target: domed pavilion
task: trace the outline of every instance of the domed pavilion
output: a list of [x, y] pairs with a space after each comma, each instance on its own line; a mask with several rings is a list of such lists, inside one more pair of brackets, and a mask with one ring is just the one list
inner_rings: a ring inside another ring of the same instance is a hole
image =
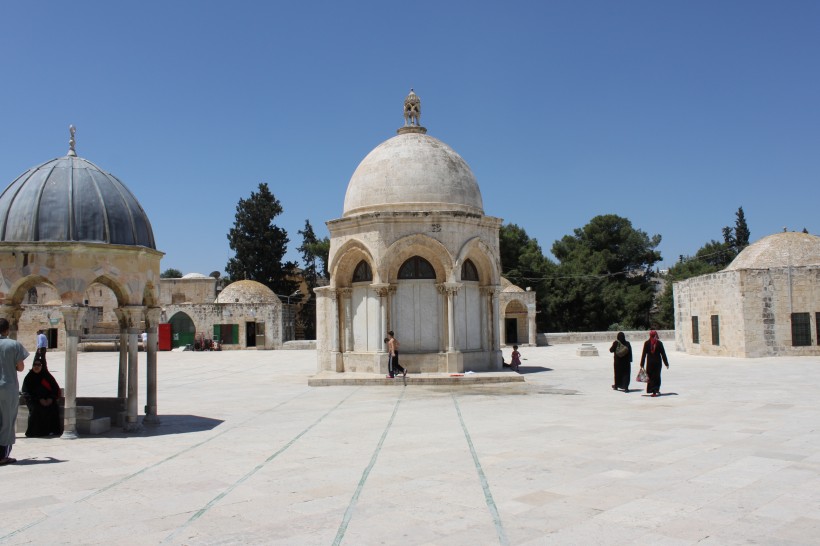
[[[118, 398], [125, 403], [125, 430], [138, 430], [138, 335], [143, 324], [147, 333], [147, 397], [145, 423], [157, 423], [157, 325], [160, 319], [160, 309], [157, 305], [161, 252], [157, 251], [150, 221], [135, 196], [119, 179], [76, 154], [73, 127], [71, 127], [70, 149], [66, 155], [33, 167], [14, 180], [0, 195], [0, 315], [10, 320], [12, 337], [25, 336], [21, 340], [31, 348], [37, 328], [50, 329], [56, 337], [61, 324], [65, 350], [65, 438], [76, 437], [76, 403], [77, 345], [91, 311], [86, 294], [92, 285], [99, 284], [111, 290], [116, 298], [121, 347]], [[46, 316], [28, 316], [24, 302], [31, 289], [43, 285], [58, 296]], [[21, 323], [27, 328], [18, 332]]]
[[748, 246], [722, 271], [674, 283], [675, 329], [677, 347], [689, 353], [743, 357], [820, 355], [820, 237], [805, 233], [783, 232], [767, 236]]
[[[329, 285], [315, 290], [317, 297], [317, 351], [319, 371], [387, 373], [386, 333], [392, 330], [400, 343], [400, 363], [411, 372], [451, 372], [501, 370], [500, 297], [502, 291], [499, 248], [500, 218], [485, 215], [481, 193], [474, 174], [462, 157], [446, 144], [430, 136], [420, 124], [420, 101], [412, 89], [405, 101], [405, 123], [397, 135], [380, 144], [363, 159], [351, 177], [345, 196], [342, 217], [326, 222], [330, 232]], [[532, 340], [534, 344], [534, 304], [532, 310]]]

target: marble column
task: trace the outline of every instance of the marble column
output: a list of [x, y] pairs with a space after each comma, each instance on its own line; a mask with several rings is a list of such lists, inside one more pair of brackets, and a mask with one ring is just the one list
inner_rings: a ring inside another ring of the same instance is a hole
[[127, 320], [120, 308], [114, 308], [114, 312], [118, 320], [118, 324], [120, 329], [119, 354], [118, 377], [118, 385], [117, 396], [120, 400], [124, 400], [127, 395], [127, 371], [128, 343]]
[[342, 301], [343, 309], [344, 313], [343, 324], [344, 339], [343, 348], [344, 352], [352, 352], [354, 343], [352, 321], [352, 288], [342, 288], [337, 290], [339, 297]]
[[379, 298], [380, 320], [380, 330], [378, 336], [379, 336], [377, 344], [378, 348], [377, 353], [386, 353], [387, 349], [386, 344], [381, 343], [381, 339], [387, 334], [387, 297], [389, 289], [389, 285], [385, 284], [379, 284], [375, 283], [370, 286], [375, 290]]
[[500, 315], [500, 304], [499, 300], [500, 286], [496, 286], [492, 296], [492, 305], [493, 315], [492, 320], [493, 338], [492, 351], [499, 351], [501, 346], [500, 333], [501, 322], [504, 320]]
[[145, 424], [160, 425], [160, 420], [157, 409], [157, 363], [158, 341], [158, 326], [161, 314], [161, 307], [149, 307], [145, 312], [145, 321], [147, 336], [147, 345], [146, 349], [147, 362], [146, 366], [147, 398], [145, 408], [145, 416], [143, 421]]
[[481, 287], [480, 291], [481, 295], [481, 303], [480, 307], [481, 311], [481, 322], [480, 326], [481, 330], [481, 347], [482, 351], [487, 351], [491, 348], [489, 326], [491, 313], [491, 301], [492, 289], [488, 289], [488, 287]]
[[138, 419], [138, 343], [139, 327], [144, 315], [145, 307], [132, 305], [120, 308], [127, 324], [128, 342], [128, 374], [126, 416], [124, 427], [125, 432], [133, 432], [141, 430], [142, 426]]
[[77, 373], [77, 353], [79, 338], [87, 309], [86, 306], [74, 305], [72, 306], [61, 306], [60, 310], [62, 314], [66, 332], [65, 349], [65, 379], [64, 430], [62, 439], [77, 439], [76, 417]]
[[444, 283], [447, 296], [447, 314], [448, 336], [448, 343], [447, 352], [453, 352], [456, 350], [455, 329], [455, 298], [461, 286], [459, 283]]
[[332, 339], [331, 351], [334, 353], [339, 353], [340, 347], [340, 330], [339, 309], [338, 300], [339, 294], [337, 290], [332, 290], [327, 293], [330, 301], [332, 315], [333, 319], [332, 324], [331, 341]]

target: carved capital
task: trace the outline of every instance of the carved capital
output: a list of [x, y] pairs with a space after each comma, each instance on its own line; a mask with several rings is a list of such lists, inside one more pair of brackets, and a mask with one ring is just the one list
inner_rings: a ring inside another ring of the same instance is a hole
[[157, 330], [157, 326], [160, 322], [162, 311], [162, 307], [149, 307], [144, 311], [146, 330], [153, 332]]
[[339, 296], [343, 298], [347, 298], [351, 297], [353, 290], [349, 287], [344, 287], [346, 288], [341, 288], [337, 289], [337, 292]]
[[84, 318], [88, 307], [72, 305], [73, 306], [62, 306], [59, 308], [63, 318], [66, 332], [69, 337], [79, 337], [81, 331]]
[[388, 296], [390, 287], [389, 284], [379, 283], [375, 283], [370, 285], [371, 289], [375, 291], [380, 298], [384, 298]]
[[125, 329], [130, 333], [139, 333], [139, 329], [144, 316], [145, 316], [146, 307], [142, 306], [132, 306], [131, 305], [113, 309], [118, 318], [121, 329]]
[[453, 283], [447, 282], [443, 284], [444, 288], [448, 294], [454, 295], [464, 286], [460, 283]]

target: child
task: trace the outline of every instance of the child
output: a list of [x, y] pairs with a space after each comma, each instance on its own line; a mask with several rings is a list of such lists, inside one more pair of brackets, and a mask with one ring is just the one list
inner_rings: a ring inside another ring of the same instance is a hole
[[514, 345], [513, 348], [514, 349], [511, 356], [511, 361], [510, 366], [514, 371], [518, 372], [519, 370], [521, 354], [518, 350], [518, 345]]

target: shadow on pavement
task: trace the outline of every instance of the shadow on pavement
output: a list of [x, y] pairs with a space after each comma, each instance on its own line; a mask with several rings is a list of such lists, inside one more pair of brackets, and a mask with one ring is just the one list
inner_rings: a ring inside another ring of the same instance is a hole
[[33, 458], [21, 459], [16, 462], [14, 466], [49, 464], [67, 462], [64, 460], [57, 459], [53, 457], [43, 457], [41, 458]]
[[518, 370], [520, 374], [541, 373], [541, 372], [552, 371], [552, 369], [550, 368], [539, 366], [519, 366]]

